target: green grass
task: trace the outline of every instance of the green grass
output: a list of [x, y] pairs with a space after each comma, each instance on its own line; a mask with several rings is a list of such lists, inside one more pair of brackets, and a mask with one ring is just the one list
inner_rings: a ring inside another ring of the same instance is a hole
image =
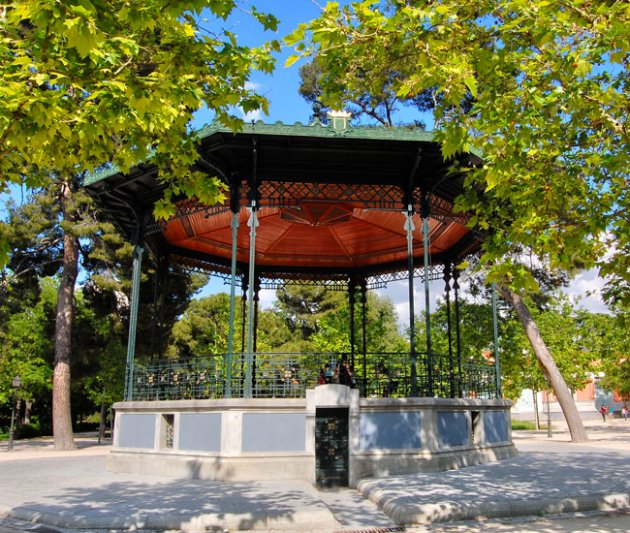
[[[512, 420], [512, 430], [535, 430], [536, 428], [534, 422], [527, 420]], [[540, 426], [540, 430], [547, 430], [547, 424], [542, 424], [541, 422]], [[553, 430], [553, 424], [552, 427]]]
[[527, 420], [512, 420], [512, 430], [535, 430], [535, 423]]

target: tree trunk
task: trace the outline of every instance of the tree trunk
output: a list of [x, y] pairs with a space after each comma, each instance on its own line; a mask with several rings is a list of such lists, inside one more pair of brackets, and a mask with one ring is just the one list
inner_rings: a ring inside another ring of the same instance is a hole
[[[65, 450], [76, 449], [73, 437], [70, 396], [71, 388], [70, 366], [71, 348], [71, 337], [74, 308], [73, 295], [78, 272], [78, 242], [75, 236], [64, 233], [64, 246], [63, 263], [58, 295], [55, 329], [55, 344], [53, 390], [53, 433], [55, 450]], [[64, 220], [68, 220], [72, 191], [69, 181], [64, 181], [61, 186], [60, 197], [61, 206]]]
[[105, 401], [103, 398], [101, 401], [100, 414], [99, 423], [98, 444], [100, 444], [104, 438], [105, 434], [105, 430], [106, 420], [105, 421], [106, 413], [106, 406]]
[[533, 394], [534, 415], [535, 419], [535, 427], [536, 431], [541, 429], [540, 422], [540, 415], [538, 409], [539, 409], [537, 393], [538, 391], [534, 389], [532, 390]]
[[524, 328], [529, 341], [541, 367], [556, 396], [565, 417], [573, 442], [583, 442], [589, 439], [570, 391], [541, 335], [537, 326], [527, 307], [519, 295], [502, 286], [501, 291], [503, 298], [510, 303], [515, 310]]
[[31, 400], [25, 400], [25, 405], [23, 422], [26, 426], [31, 424], [31, 413], [33, 401]]

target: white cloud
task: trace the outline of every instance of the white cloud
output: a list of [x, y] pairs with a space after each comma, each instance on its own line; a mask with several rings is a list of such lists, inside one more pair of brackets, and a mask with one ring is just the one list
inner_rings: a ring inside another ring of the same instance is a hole
[[591, 269], [582, 272], [572, 280], [570, 286], [563, 290], [575, 303], [591, 312], [598, 313], [610, 313], [609, 309], [603, 300], [602, 295], [602, 291], [605, 281], [599, 274], [597, 269]]
[[261, 88], [261, 84], [256, 82], [250, 81], [246, 81], [244, 87], [245, 89], [251, 91], [257, 91]]
[[[256, 110], [245, 113], [241, 107], [237, 107], [242, 119], [247, 122], [255, 122], [262, 119], [263, 115], [262, 110]], [[256, 92], [261, 92], [262, 84], [255, 82], [251, 81], [247, 81], [244, 86], [245, 90]]]
[[[570, 284], [563, 292], [567, 294], [575, 304], [594, 313], [606, 313], [610, 312], [603, 299], [601, 291], [606, 281], [598, 275], [597, 269], [591, 269], [581, 273], [572, 280]], [[408, 284], [406, 280], [389, 283], [386, 288], [376, 290], [379, 295], [389, 297], [393, 303], [398, 317], [398, 322], [401, 327], [408, 327], [409, 321], [409, 299]], [[445, 299], [444, 281], [432, 281], [430, 285], [430, 308], [432, 312], [437, 308], [438, 300], [442, 303]], [[414, 284], [414, 304], [416, 316], [420, 314], [425, 308], [424, 286], [421, 279], [415, 279]], [[461, 301], [475, 301], [479, 303], [484, 303], [482, 298], [475, 300], [470, 294], [466, 276], [462, 275], [460, 279], [460, 287], [459, 296]], [[451, 290], [451, 302], [454, 303], [454, 295]]]
[[[409, 291], [407, 279], [388, 283], [387, 287], [377, 290], [378, 295], [387, 297], [393, 302], [398, 318], [398, 324], [402, 327], [408, 327], [409, 323]], [[424, 284], [421, 279], [416, 278], [414, 281], [414, 309], [417, 317], [425, 308], [425, 301]], [[434, 311], [438, 303], [438, 299], [444, 300], [444, 281], [432, 281], [429, 286], [430, 311]]]
[[245, 113], [240, 107], [239, 109], [240, 113], [243, 120], [247, 122], [255, 122], [262, 119], [263, 114], [261, 110], [255, 110]]
[[272, 289], [261, 289], [259, 292], [259, 304], [261, 309], [265, 310], [271, 308], [273, 304], [276, 299], [276, 291]]

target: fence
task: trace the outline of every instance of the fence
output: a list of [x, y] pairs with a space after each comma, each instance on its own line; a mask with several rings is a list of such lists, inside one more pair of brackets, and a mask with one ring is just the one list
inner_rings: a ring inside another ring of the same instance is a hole
[[[412, 397], [412, 367], [408, 353], [356, 354], [353, 366], [351, 354], [327, 353], [251, 353], [252, 398], [304, 398], [306, 390], [322, 383], [337, 383], [341, 381], [359, 389], [363, 397]], [[225, 399], [228, 374], [226, 355], [218, 356], [193, 358], [183, 361], [163, 360], [146, 363], [136, 363], [134, 370], [132, 400]], [[464, 363], [460, 366], [452, 357], [434, 354], [429, 358], [426, 353], [418, 353], [416, 357], [416, 395], [422, 397], [496, 398], [496, 371], [493, 365]], [[240, 353], [232, 355], [230, 392], [232, 397], [243, 397], [248, 355]], [[344, 360], [354, 369], [350, 380], [339, 377], [339, 368]]]

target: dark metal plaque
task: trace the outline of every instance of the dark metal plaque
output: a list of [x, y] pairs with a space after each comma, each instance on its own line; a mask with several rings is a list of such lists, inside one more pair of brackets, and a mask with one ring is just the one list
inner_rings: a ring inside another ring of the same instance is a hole
[[316, 410], [315, 439], [316, 469], [316, 483], [318, 487], [326, 488], [331, 487], [348, 487], [348, 459], [349, 455], [348, 418], [348, 408], [322, 408]]

